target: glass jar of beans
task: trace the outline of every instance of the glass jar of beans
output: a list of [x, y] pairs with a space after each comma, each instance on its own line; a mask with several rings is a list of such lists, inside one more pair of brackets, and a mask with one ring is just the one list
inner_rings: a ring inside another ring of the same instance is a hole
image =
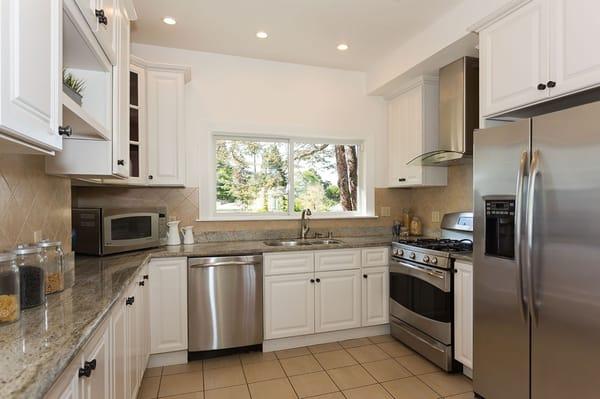
[[20, 315], [20, 303], [19, 280], [19, 270], [16, 264], [16, 255], [13, 253], [0, 253], [0, 325], [10, 323], [19, 319]]
[[46, 297], [45, 293], [46, 289], [45, 272], [45, 267], [44, 260], [41, 254], [43, 249], [35, 245], [22, 244], [17, 246], [15, 252], [17, 265], [19, 269], [20, 283], [20, 301], [21, 309], [25, 309], [35, 307], [45, 303]]
[[64, 278], [63, 255], [62, 243], [58, 241], [43, 240], [37, 243], [37, 246], [42, 249], [41, 255], [44, 261], [46, 273], [45, 280], [45, 293], [50, 294], [63, 291], [64, 289]]

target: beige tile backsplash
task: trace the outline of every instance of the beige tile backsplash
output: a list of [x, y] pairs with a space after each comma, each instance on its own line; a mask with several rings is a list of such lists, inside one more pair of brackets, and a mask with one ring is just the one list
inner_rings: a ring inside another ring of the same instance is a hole
[[[375, 211], [379, 216], [382, 207], [390, 207], [390, 216], [381, 216], [376, 219], [351, 219], [313, 220], [311, 224], [312, 230], [360, 227], [391, 227], [394, 220], [400, 220], [403, 207], [410, 207], [416, 215], [421, 217], [426, 231], [439, 230], [439, 223], [431, 223], [431, 212], [437, 210], [442, 215], [448, 212], [472, 209], [472, 165], [449, 167], [448, 187], [434, 188], [398, 189], [376, 188], [375, 193]], [[199, 213], [198, 188], [150, 188], [118, 187], [73, 187], [73, 206], [90, 207], [108, 204], [126, 207], [141, 206], [167, 206], [169, 217], [173, 216], [182, 221], [182, 226], [193, 225], [196, 233], [216, 231], [273, 230], [298, 229], [298, 222], [293, 220], [285, 221], [256, 221], [196, 222]]]
[[69, 179], [65, 178], [49, 176], [45, 174], [44, 157], [36, 155], [14, 155], [0, 154], [0, 251], [9, 250], [19, 243], [33, 241], [35, 231], [42, 231], [42, 237], [62, 241], [66, 252], [71, 252], [71, 184]]

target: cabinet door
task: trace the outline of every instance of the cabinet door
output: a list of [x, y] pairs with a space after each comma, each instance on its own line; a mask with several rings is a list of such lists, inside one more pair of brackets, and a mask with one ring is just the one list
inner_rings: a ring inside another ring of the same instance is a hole
[[110, 346], [110, 325], [105, 325], [99, 328], [99, 331], [92, 340], [92, 344], [84, 351], [83, 360], [86, 362], [96, 363], [92, 368], [90, 377], [82, 377], [82, 381], [81, 385], [82, 393], [81, 397], [84, 399], [104, 399], [111, 396], [111, 374], [112, 362]]
[[152, 260], [149, 266], [150, 308], [151, 354], [186, 350], [188, 345], [187, 338], [188, 334], [187, 327], [187, 258], [167, 258]]
[[362, 267], [386, 266], [389, 265], [389, 247], [382, 247], [380, 248], [368, 248], [362, 249]]
[[598, 19], [600, 12], [600, 3], [595, 0], [551, 0], [551, 15], [550, 19], [552, 28], [550, 32], [550, 80], [556, 81], [556, 87], [550, 89], [551, 95], [554, 96], [595, 86], [600, 85], [600, 53], [594, 44], [596, 39], [600, 36], [600, 23]]
[[115, 64], [118, 42], [118, 37], [117, 33], [118, 27], [117, 19], [119, 19], [118, 0], [97, 0], [97, 7], [100, 12], [104, 13], [105, 18], [102, 23], [98, 18], [96, 36], [108, 57]]
[[538, 89], [538, 84], [546, 84], [548, 80], [548, 48], [549, 44], [548, 33], [548, 8], [546, 0], [534, 0], [491, 25], [480, 32], [480, 83], [481, 113], [483, 117], [523, 106], [549, 97], [549, 89]]
[[327, 271], [351, 269], [359, 269], [361, 265], [361, 253], [360, 249], [345, 249], [341, 250], [331, 250], [317, 251], [314, 253], [315, 263], [315, 271]]
[[128, 337], [127, 330], [127, 311], [125, 303], [125, 298], [122, 301], [117, 303], [111, 319], [112, 335], [112, 346], [113, 368], [112, 372], [113, 380], [113, 391], [114, 399], [124, 399], [128, 398], [130, 390], [128, 383], [127, 372], [129, 347], [127, 341]]
[[297, 252], [273, 253], [267, 253], [263, 256], [265, 276], [266, 275], [297, 274], [306, 273], [312, 273], [314, 270], [314, 253], [310, 251], [299, 251]]
[[184, 109], [183, 98], [184, 78], [183, 73], [164, 71], [158, 71], [149, 69], [146, 74], [147, 86], [147, 104], [146, 111], [148, 138], [148, 185], [170, 185], [181, 186], [185, 184], [185, 136], [183, 115]]
[[351, 328], [360, 327], [361, 323], [361, 270], [343, 270], [339, 271], [320, 272], [315, 274], [316, 285], [315, 304], [315, 332], [322, 332], [339, 330]]
[[389, 323], [389, 267], [384, 266], [382, 267], [374, 267], [363, 269], [362, 288], [362, 326], [369, 326]]
[[264, 278], [264, 307], [265, 339], [270, 339], [288, 337], [314, 333], [315, 312], [314, 314], [315, 297], [314, 292], [315, 288], [314, 277], [312, 273], [291, 275], [269, 276]]
[[129, 49], [130, 25], [129, 21], [124, 14], [117, 10], [114, 20], [110, 22], [116, 24], [115, 30], [115, 34], [117, 38], [117, 62], [113, 69], [113, 94], [114, 98], [113, 105], [113, 135], [112, 139], [113, 151], [112, 164], [113, 162], [113, 173], [122, 177], [128, 177], [131, 165], [129, 154], [130, 143], [129, 120], [129, 102], [130, 98], [129, 67], [130, 51]]
[[86, 21], [92, 30], [93, 32], [97, 32], [98, 28], [98, 19], [94, 11], [98, 8], [100, 0], [75, 0], [75, 2], [79, 8]]
[[0, 88], [0, 131], [12, 137], [35, 145], [46, 150], [62, 150], [62, 139], [58, 132], [58, 127], [62, 117], [60, 98], [62, 91], [62, 46], [61, 42], [62, 24], [62, 1], [12, 0], [3, 0], [0, 4]]
[[129, 397], [135, 397], [135, 395], [138, 383], [139, 369], [138, 359], [139, 343], [139, 335], [137, 317], [138, 302], [139, 302], [137, 285], [133, 284], [126, 293], [126, 299], [130, 301], [126, 305], [127, 337], [127, 386], [129, 389]]
[[460, 262], [455, 262], [456, 271], [455, 276], [454, 304], [455, 308], [455, 359], [467, 367], [472, 368], [473, 350], [473, 268], [472, 264]]
[[144, 279], [144, 275], [148, 272], [143, 270], [138, 276], [136, 284], [138, 284], [138, 296], [140, 300], [136, 311], [137, 321], [137, 328], [139, 337], [138, 354], [138, 361], [139, 365], [138, 372], [138, 377], [141, 382], [142, 378], [147, 365], [149, 350], [148, 335], [149, 325], [148, 321], [149, 313], [149, 293], [148, 280]]

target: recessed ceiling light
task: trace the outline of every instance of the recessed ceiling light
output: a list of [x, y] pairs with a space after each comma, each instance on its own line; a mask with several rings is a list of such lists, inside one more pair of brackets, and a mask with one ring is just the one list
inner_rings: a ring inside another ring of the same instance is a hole
[[264, 39], [268, 38], [268, 34], [267, 33], [263, 31], [260, 31], [256, 33], [256, 37], [260, 39]]
[[174, 18], [170, 17], [166, 16], [168, 17], [164, 17], [163, 20], [164, 23], [170, 25], [174, 25], [176, 24], [176, 20]]
[[349, 49], [349, 46], [347, 44], [343, 43], [337, 46], [337, 49], [340, 51], [345, 51]]

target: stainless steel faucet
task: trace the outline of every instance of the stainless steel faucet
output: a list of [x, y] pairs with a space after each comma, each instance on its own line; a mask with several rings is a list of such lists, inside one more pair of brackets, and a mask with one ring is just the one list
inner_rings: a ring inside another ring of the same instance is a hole
[[309, 231], [310, 231], [309, 222], [308, 216], [312, 216], [311, 210], [307, 208], [307, 209], [302, 210], [301, 219], [301, 239], [306, 239]]

